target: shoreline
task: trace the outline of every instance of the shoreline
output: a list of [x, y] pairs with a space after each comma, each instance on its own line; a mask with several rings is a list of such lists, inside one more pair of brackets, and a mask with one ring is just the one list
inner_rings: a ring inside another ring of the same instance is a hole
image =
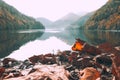
[[[95, 68], [96, 72], [94, 72], [101, 75], [98, 75], [98, 78], [102, 80], [106, 79], [107, 80], [113, 80], [115, 77], [114, 72], [113, 74], [112, 69], [113, 65], [112, 67], [113, 62], [109, 54], [105, 53], [97, 55], [92, 55], [88, 53], [80, 51], [74, 51], [66, 50], [64, 51], [60, 51], [55, 54], [48, 53], [48, 54], [35, 55], [30, 57], [27, 59], [23, 61], [19, 61], [12, 58], [4, 58], [0, 63], [0, 77], [4, 79], [5, 80], [21, 80], [25, 80], [25, 78], [38, 79], [38, 78], [40, 79], [44, 78], [43, 80], [48, 78], [48, 80], [56, 80], [61, 77], [61, 80], [62, 80], [63, 77], [59, 76], [60, 75], [64, 75], [65, 79], [63, 80], [77, 80], [82, 79], [83, 75], [81, 75], [83, 71], [84, 74], [87, 68], [93, 69], [94, 70]], [[55, 75], [51, 70], [53, 70], [54, 67], [58, 67], [55, 69], [54, 68], [54, 73], [61, 70], [61, 67], [63, 72], [64, 70], [64, 73], [59, 74], [57, 77], [50, 76], [50, 75], [51, 74]], [[48, 70], [46, 74], [45, 70], [44, 72], [39, 72], [39, 71], [48, 69], [49, 68], [50, 68], [50, 73]], [[114, 48], [118, 51], [120, 51], [120, 47], [116, 47], [118, 48]], [[44, 66], [48, 67], [48, 68], [40, 69], [40, 68]], [[44, 73], [44, 75], [37, 75], [36, 74], [41, 74]], [[93, 75], [94, 74], [89, 75], [92, 77]], [[44, 76], [46, 75], [47, 77]], [[101, 61], [102, 59], [102, 63]], [[60, 68], [58, 68], [59, 66]]]

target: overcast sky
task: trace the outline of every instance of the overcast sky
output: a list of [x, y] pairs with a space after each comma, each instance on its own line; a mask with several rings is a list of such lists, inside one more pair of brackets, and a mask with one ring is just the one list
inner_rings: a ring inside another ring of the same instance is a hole
[[105, 4], [108, 0], [3, 0], [7, 3], [13, 6], [18, 10], [26, 15], [31, 16], [35, 18], [42, 17], [44, 17], [50, 20], [54, 21], [58, 19], [71, 12], [75, 13], [84, 12], [89, 12], [97, 10], [99, 8]]

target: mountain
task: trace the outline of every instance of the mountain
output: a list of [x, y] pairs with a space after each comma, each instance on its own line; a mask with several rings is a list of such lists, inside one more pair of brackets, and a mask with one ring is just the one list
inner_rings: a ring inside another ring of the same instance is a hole
[[78, 15], [73, 13], [70, 13], [66, 15], [59, 20], [64, 20], [62, 21], [67, 20], [74, 20], [78, 19], [79, 16]]
[[36, 19], [36, 20], [40, 22], [46, 27], [52, 24], [53, 22], [45, 18], [41, 17]]
[[60, 19], [54, 22], [50, 25], [51, 28], [58, 29], [64, 29], [65, 28], [74, 22], [79, 19], [79, 16], [73, 13], [70, 13], [66, 15]]
[[120, 0], [109, 0], [107, 3], [94, 13], [94, 15], [89, 18], [85, 25], [85, 29], [91, 29], [94, 30], [92, 29], [97, 30], [95, 29], [102, 30], [120, 30]]
[[75, 14], [78, 14], [76, 15], [83, 16], [85, 15], [90, 12], [85, 11], [82, 11]]
[[10, 30], [25, 29], [44, 29], [44, 27], [41, 23], [36, 21], [36, 20], [31, 17], [29, 17], [21, 13], [13, 7], [5, 3], [4, 1], [0, 0], [0, 30]]
[[83, 29], [85, 27], [83, 27], [86, 22], [94, 13], [95, 12], [91, 12], [86, 14], [85, 15], [80, 17], [80, 18], [68, 27], [66, 28], [69, 29], [77, 29], [78, 28]]

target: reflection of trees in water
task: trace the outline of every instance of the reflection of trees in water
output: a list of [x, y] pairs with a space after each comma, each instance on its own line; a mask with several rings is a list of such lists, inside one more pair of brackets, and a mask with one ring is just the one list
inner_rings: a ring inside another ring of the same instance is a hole
[[[98, 40], [98, 38], [94, 36], [97, 35], [94, 31], [88, 32], [89, 31], [84, 32], [83, 30], [75, 29], [70, 30], [69, 28], [69, 30], [65, 30], [57, 33], [45, 33], [38, 39], [42, 40], [40, 39], [44, 40], [47, 39], [52, 36], [54, 36], [58, 38], [68, 44], [71, 45], [74, 43], [76, 38], [79, 38], [83, 40], [89, 42], [87, 43], [91, 43], [91, 40], [93, 44], [96, 44], [96, 40], [98, 44], [99, 43], [103, 42], [103, 40], [101, 39]], [[87, 33], [91, 36], [88, 36], [84, 33]], [[96, 35], [93, 35], [94, 33]], [[90, 35], [91, 33], [92, 35]], [[98, 36], [99, 36], [99, 35], [98, 34]]]
[[2, 58], [9, 55], [12, 51], [19, 49], [19, 47], [28, 42], [34, 40], [38, 37], [40, 37], [43, 33], [44, 32], [30, 33], [17, 33], [5, 31], [1, 31], [3, 32], [0, 32], [0, 58]]
[[96, 45], [106, 42], [108, 42], [115, 46], [120, 46], [120, 36], [119, 38], [120, 32], [104, 31], [84, 31], [86, 37], [89, 43], [90, 42], [92, 44]]
[[83, 31], [84, 30], [75, 29], [71, 30], [69, 30], [64, 32], [68, 32], [64, 34], [69, 34], [66, 39], [71, 46], [75, 41], [75, 39], [79, 38], [86, 41], [86, 38]]
[[76, 38], [80, 38], [84, 40], [85, 40], [85, 37], [82, 30], [74, 29], [72, 30], [66, 30], [56, 33], [45, 33], [38, 39], [43, 40], [50, 38], [48, 37], [54, 36], [66, 43], [70, 45], [72, 45], [75, 41]]

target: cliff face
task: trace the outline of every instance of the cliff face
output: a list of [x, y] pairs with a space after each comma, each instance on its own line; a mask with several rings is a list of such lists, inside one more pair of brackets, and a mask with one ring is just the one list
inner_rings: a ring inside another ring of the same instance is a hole
[[37, 28], [42, 29], [44, 29], [43, 25], [41, 23], [37, 22], [36, 21], [36, 20], [31, 17], [26, 16], [21, 13], [18, 11], [13, 7], [5, 3], [4, 1], [0, 0], [0, 30], [9, 30], [24, 29], [37, 29], [35, 28], [39, 29]]
[[120, 1], [118, 0], [109, 0], [105, 5], [95, 12], [95, 14], [91, 16], [88, 20], [85, 25], [85, 29], [93, 29], [91, 30], [96, 29], [100, 30], [98, 29], [103, 30], [120, 30]]

